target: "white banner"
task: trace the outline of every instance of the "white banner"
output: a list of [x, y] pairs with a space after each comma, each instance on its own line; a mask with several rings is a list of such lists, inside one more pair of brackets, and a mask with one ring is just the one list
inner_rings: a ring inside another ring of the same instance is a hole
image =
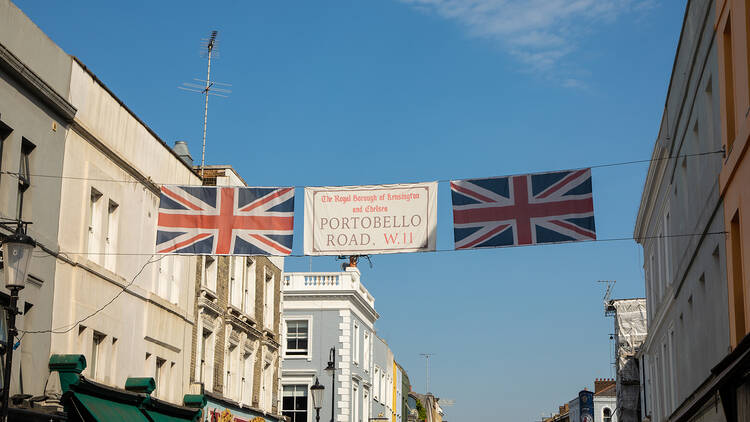
[[329, 187], [305, 187], [305, 213], [304, 254], [309, 255], [359, 255], [403, 252], [434, 251], [436, 246], [437, 204], [437, 182], [427, 183], [365, 186]]

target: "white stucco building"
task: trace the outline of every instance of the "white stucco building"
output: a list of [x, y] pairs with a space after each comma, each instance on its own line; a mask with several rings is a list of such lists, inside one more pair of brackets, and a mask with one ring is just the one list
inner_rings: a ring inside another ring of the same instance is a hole
[[725, 417], [712, 370], [728, 353], [730, 346], [724, 215], [719, 179], [723, 159], [719, 100], [720, 84], [716, 32], [716, 3], [710, 0], [692, 0], [688, 2], [660, 127], [655, 141], [633, 235], [642, 248], [647, 310], [647, 335], [637, 355], [641, 374], [641, 419], [653, 421], [724, 421]]
[[[331, 377], [325, 372], [331, 348], [335, 348], [336, 369], [335, 402], [335, 421], [344, 422], [367, 420], [372, 416], [372, 398], [388, 393], [387, 385], [380, 382], [388, 379], [387, 369], [373, 365], [374, 335], [374, 324], [379, 316], [374, 307], [374, 299], [362, 283], [360, 271], [355, 267], [349, 267], [341, 272], [284, 273], [282, 283], [283, 307], [283, 325], [285, 332], [285, 343], [282, 348], [282, 413], [294, 422], [311, 422], [315, 420], [309, 390], [316, 378], [325, 386], [324, 405], [321, 411], [321, 420], [331, 420]], [[373, 376], [377, 370], [378, 383], [374, 385]]]
[[[70, 331], [52, 335], [51, 353], [80, 353], [86, 356], [88, 366], [84, 376], [114, 386], [122, 386], [128, 376], [153, 376], [157, 383], [156, 396], [169, 401], [180, 401], [188, 386], [194, 299], [192, 288], [195, 278], [195, 257], [168, 256], [148, 265], [155, 243], [160, 191], [157, 184], [200, 185], [200, 178], [173, 151], [82, 64], [74, 59], [71, 74], [70, 101], [78, 110], [65, 144], [61, 201], [59, 247], [64, 254], [57, 256], [52, 328], [73, 327]], [[127, 287], [123, 294], [105, 308], [106, 303]], [[103, 306], [101, 311], [81, 322]]]

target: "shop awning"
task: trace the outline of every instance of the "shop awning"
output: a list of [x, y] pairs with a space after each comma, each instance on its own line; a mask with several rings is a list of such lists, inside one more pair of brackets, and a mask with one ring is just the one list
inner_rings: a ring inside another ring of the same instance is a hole
[[143, 410], [146, 412], [153, 422], [184, 422], [191, 419], [186, 419], [168, 415], [151, 410]]
[[133, 405], [116, 402], [79, 392], [73, 392], [71, 398], [74, 409], [79, 415], [82, 420], [88, 422], [117, 422], [121, 421], [146, 422], [151, 422], [142, 412], [139, 408]]
[[193, 422], [198, 420], [202, 413], [201, 409], [205, 404], [205, 397], [201, 394], [184, 396], [183, 406], [160, 400], [150, 396], [156, 386], [153, 378], [128, 378], [124, 390], [89, 380], [81, 375], [86, 366], [85, 358], [81, 355], [53, 355], [50, 359], [50, 371], [59, 373], [63, 395], [61, 401], [72, 422]]

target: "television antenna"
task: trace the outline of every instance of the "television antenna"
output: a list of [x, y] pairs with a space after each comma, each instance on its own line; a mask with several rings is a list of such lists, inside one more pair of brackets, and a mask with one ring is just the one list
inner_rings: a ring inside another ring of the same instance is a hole
[[605, 314], [605, 316], [615, 316], [615, 309], [610, 304], [612, 292], [614, 286], [617, 280], [599, 280], [596, 282], [602, 283], [606, 283], [606, 290], [603, 298], [603, 302]]
[[222, 86], [230, 87], [231, 84], [215, 82], [211, 80], [210, 76], [212, 55], [216, 53], [218, 30], [213, 30], [208, 38], [202, 39], [202, 53], [206, 54], [207, 58], [207, 75], [205, 80], [193, 79], [194, 81], [201, 82], [201, 84], [191, 83], [184, 83], [177, 88], [186, 91], [200, 93], [205, 96], [203, 134], [200, 173], [202, 179], [203, 177], [205, 162], [206, 135], [207, 129], [208, 97], [212, 95], [226, 98], [231, 94], [231, 90], [217, 87]]
[[425, 357], [426, 361], [426, 385], [425, 394], [429, 394], [429, 383], [430, 379], [429, 376], [430, 364], [430, 360], [429, 362], [430, 357], [434, 355], [434, 353], [420, 353], [420, 356]]

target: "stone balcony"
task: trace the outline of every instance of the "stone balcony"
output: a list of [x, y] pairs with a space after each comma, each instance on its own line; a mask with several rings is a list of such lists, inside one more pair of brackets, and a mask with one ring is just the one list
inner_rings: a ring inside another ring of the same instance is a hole
[[338, 272], [303, 272], [283, 273], [281, 289], [283, 293], [319, 293], [323, 294], [341, 292], [351, 292], [357, 295], [374, 309], [374, 298], [360, 281], [360, 272], [355, 268], [349, 267], [346, 271]]

